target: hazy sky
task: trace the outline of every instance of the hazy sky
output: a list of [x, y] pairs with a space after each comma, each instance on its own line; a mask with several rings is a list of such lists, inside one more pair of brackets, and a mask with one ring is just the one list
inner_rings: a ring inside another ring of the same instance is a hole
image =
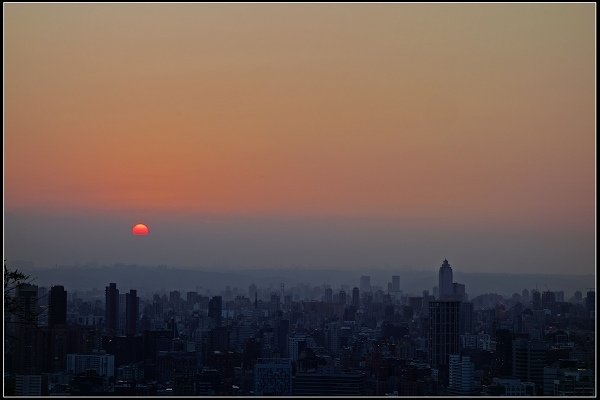
[[[31, 260], [40, 266], [87, 261], [232, 265], [412, 265], [438, 267], [444, 257], [467, 271], [589, 272], [595, 271], [595, 4], [4, 4], [4, 156], [5, 258]], [[148, 238], [131, 237], [131, 225], [145, 221], [152, 232]]]

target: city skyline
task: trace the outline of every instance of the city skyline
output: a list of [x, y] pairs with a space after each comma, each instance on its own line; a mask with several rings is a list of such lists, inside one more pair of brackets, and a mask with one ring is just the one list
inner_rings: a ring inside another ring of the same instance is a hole
[[[570, 297], [562, 290], [555, 291], [524, 288], [507, 297], [492, 293], [472, 297], [465, 290], [465, 286], [453, 281], [453, 292], [435, 287], [415, 295], [399, 290], [401, 275], [391, 275], [386, 290], [372, 284], [371, 275], [363, 275], [350, 286], [333, 290], [334, 286], [305, 284], [265, 288], [262, 283], [239, 287], [152, 291], [138, 297], [139, 282], [122, 287], [112, 281], [102, 290], [66, 290], [62, 285], [42, 286], [22, 282], [9, 292], [10, 303], [21, 306], [4, 312], [6, 328], [4, 394], [21, 396], [70, 395], [227, 395], [412, 396], [593, 396], [595, 392], [594, 322], [595, 318], [595, 292], [592, 288], [578, 290]], [[448, 260], [444, 258], [439, 275], [440, 288], [453, 279]]]
[[[595, 4], [125, 4], [4, 4], [4, 146], [4, 254], [9, 263], [23, 259], [43, 268], [58, 264], [115, 263], [287, 268], [297, 265], [337, 268], [385, 266], [433, 268], [441, 257], [459, 261], [462, 271], [595, 274]], [[148, 224], [150, 235], [132, 238], [131, 229], [137, 223]]]

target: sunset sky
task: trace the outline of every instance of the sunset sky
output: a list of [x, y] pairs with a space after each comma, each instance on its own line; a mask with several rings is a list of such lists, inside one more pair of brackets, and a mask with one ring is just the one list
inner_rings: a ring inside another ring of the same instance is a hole
[[[4, 4], [4, 169], [5, 259], [33, 261], [39, 266], [78, 262], [250, 266], [324, 265], [333, 267], [390, 265], [437, 268], [445, 256], [461, 270], [570, 273], [595, 272], [595, 4]], [[131, 237], [131, 226], [144, 221], [152, 232], [148, 237]]]

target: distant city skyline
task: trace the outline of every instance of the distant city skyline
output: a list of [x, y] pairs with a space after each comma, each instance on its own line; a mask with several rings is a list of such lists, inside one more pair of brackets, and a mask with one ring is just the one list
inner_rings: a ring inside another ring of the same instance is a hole
[[[400, 275], [388, 275], [388, 289], [372, 284], [371, 275], [356, 276], [352, 285], [318, 284], [272, 285], [255, 275], [239, 286], [223, 274], [224, 289], [216, 287], [202, 279], [190, 279], [205, 284], [204, 288], [183, 289], [182, 270], [162, 268], [169, 276], [179, 276], [177, 287], [150, 291], [138, 297], [141, 279], [121, 285], [110, 281], [130, 270], [109, 269], [109, 286], [82, 291], [80, 286], [67, 291], [63, 285], [44, 286], [33, 284], [18, 284], [9, 295], [19, 307], [4, 312], [6, 328], [4, 394], [25, 396], [56, 395], [207, 395], [389, 395], [407, 396], [442, 395], [593, 395], [595, 391], [594, 337], [595, 290], [581, 287], [570, 296], [566, 296], [564, 281], [552, 290], [523, 289], [506, 296], [496, 293], [468, 296], [464, 285], [453, 281], [447, 258], [440, 268], [439, 287], [417, 293], [398, 290]], [[143, 277], [151, 271], [135, 268], [134, 275]], [[62, 283], [58, 267], [54, 278]], [[525, 282], [512, 280], [513, 288]], [[449, 294], [448, 281], [453, 283], [453, 292]], [[388, 379], [380, 379], [387, 369]], [[352, 297], [346, 296], [352, 286]]]
[[[142, 297], [153, 291], [178, 290], [186, 291], [193, 290], [210, 293], [231, 288], [244, 288], [251, 282], [250, 286], [259, 287], [263, 290], [280, 293], [282, 283], [285, 291], [299, 287], [309, 286], [323, 288], [328, 287], [334, 290], [344, 290], [349, 297], [354, 288], [364, 293], [381, 291], [404, 296], [419, 296], [426, 290], [437, 298], [440, 296], [438, 272], [433, 270], [426, 271], [413, 269], [348, 269], [340, 270], [317, 268], [260, 269], [188, 268], [161, 266], [146, 266], [117, 264], [110, 266], [91, 265], [79, 266], [57, 266], [50, 268], [39, 268], [24, 266], [21, 270], [35, 279], [40, 286], [64, 285], [67, 290], [74, 290], [78, 292], [90, 292], [99, 291], [98, 282], [109, 280], [123, 286], [137, 288]], [[508, 296], [526, 291], [562, 291], [567, 298], [577, 292], [585, 292], [594, 275], [552, 274], [471, 273], [456, 269], [452, 295], [445, 299], [465, 299], [490, 294]], [[399, 278], [399, 292], [393, 289], [394, 276]], [[121, 294], [125, 303], [125, 294]]]

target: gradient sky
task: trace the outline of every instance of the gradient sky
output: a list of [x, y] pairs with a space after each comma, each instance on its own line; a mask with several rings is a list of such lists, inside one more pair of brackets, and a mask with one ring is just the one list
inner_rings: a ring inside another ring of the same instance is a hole
[[[595, 269], [595, 4], [4, 4], [4, 158], [5, 258], [31, 260], [40, 265], [93, 261], [114, 262], [250, 265], [429, 265], [436, 269], [445, 256], [465, 270], [592, 273]], [[131, 246], [130, 227], [141, 220], [150, 226], [153, 246]]]

